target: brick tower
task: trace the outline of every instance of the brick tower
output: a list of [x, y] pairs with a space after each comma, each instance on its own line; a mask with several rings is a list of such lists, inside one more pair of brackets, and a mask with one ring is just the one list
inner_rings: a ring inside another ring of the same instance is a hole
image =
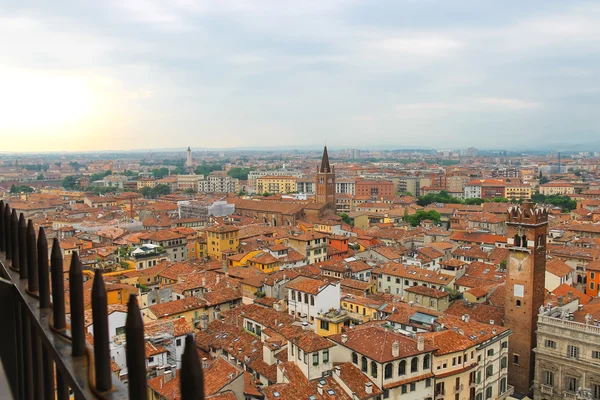
[[514, 386], [517, 393], [530, 394], [534, 375], [534, 355], [533, 350], [536, 345], [537, 316], [539, 309], [544, 303], [546, 259], [546, 242], [548, 218], [547, 210], [535, 207], [530, 200], [526, 200], [522, 205], [509, 208], [507, 221], [509, 254], [507, 266], [507, 276], [505, 294], [505, 326], [511, 329], [513, 333], [509, 340], [508, 369], [508, 383]]
[[335, 199], [335, 171], [330, 165], [328, 155], [327, 148], [325, 145], [320, 167], [317, 167], [316, 201], [318, 203], [330, 203], [335, 207], [336, 202]]

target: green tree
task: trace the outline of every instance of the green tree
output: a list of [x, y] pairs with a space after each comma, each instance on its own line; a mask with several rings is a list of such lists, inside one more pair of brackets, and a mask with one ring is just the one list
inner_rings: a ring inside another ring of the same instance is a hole
[[426, 211], [422, 210], [418, 210], [415, 214], [408, 216], [408, 222], [413, 226], [419, 226], [422, 220], [431, 220], [435, 223], [438, 223], [440, 220], [440, 215], [437, 211], [433, 210]]
[[484, 203], [485, 202], [483, 199], [479, 198], [468, 198], [470, 199], [465, 199], [464, 204], [469, 205], [480, 205]]
[[168, 185], [162, 184], [160, 184], [153, 188], [153, 191], [155, 195], [155, 197], [158, 197], [163, 195], [167, 195], [171, 193], [170, 187]]
[[142, 196], [146, 198], [150, 198], [152, 193], [152, 188], [148, 187], [144, 187], [140, 189], [139, 192]]
[[349, 216], [348, 214], [344, 213], [340, 213], [339, 215], [344, 223], [348, 224], [349, 225], [353, 225], [353, 221], [352, 220]]
[[231, 167], [233, 168], [229, 169], [227, 173], [230, 177], [241, 180], [247, 180], [249, 172], [253, 170], [254, 169], [249, 168], [237, 167]]
[[10, 193], [12, 194], [25, 193], [31, 193], [35, 190], [32, 187], [25, 185], [16, 186], [13, 184], [10, 189]]
[[195, 172], [196, 174], [205, 176], [214, 171], [218, 171], [222, 170], [222, 166], [219, 164], [214, 163], [214, 164], [203, 163], [203, 164], [196, 167]]
[[421, 206], [425, 206], [433, 203], [456, 204], [463, 204], [462, 200], [449, 195], [447, 191], [441, 191], [437, 194], [429, 194], [422, 196], [418, 198], [417, 204]]
[[67, 190], [72, 190], [80, 188], [78, 186], [77, 179], [76, 177], [71, 175], [64, 178], [61, 184], [62, 187]]
[[491, 199], [491, 202], [502, 203], [507, 203], [510, 201], [507, 198], [495, 197]]
[[36, 180], [40, 181], [45, 179], [44, 175], [40, 173], [36, 178]]
[[196, 192], [197, 191], [192, 188], [187, 188], [189, 189], [184, 190], [184, 193], [189, 194], [195, 194]]
[[164, 167], [163, 168], [157, 169], [153, 169], [152, 172], [153, 176], [157, 179], [161, 179], [163, 178], [169, 174], [169, 172], [168, 168]]
[[542, 173], [540, 170], [539, 177], [539, 183], [540, 185], [545, 184], [549, 182], [549, 180], [545, 175], [544, 177]]
[[177, 166], [172, 172], [173, 175], [181, 175], [185, 174], [185, 171], [183, 167], [179, 166]]
[[78, 163], [79, 162], [73, 161], [75, 162], [70, 162], [69, 165], [76, 171], [78, 171], [84, 166]]
[[91, 182], [98, 181], [103, 179], [107, 176], [112, 174], [112, 173], [109, 169], [108, 171], [97, 173], [91, 175], [90, 180]]

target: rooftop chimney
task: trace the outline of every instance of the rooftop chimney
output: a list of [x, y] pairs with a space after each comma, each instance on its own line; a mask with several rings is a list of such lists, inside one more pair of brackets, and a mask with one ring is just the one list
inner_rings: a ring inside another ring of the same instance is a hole
[[341, 368], [338, 366], [337, 365], [334, 369], [335, 374], [338, 376], [340, 376], [341, 372]]
[[206, 357], [203, 357], [202, 360], [202, 367], [204, 368], [208, 368], [208, 361]]
[[490, 325], [494, 325], [495, 323], [495, 322], [492, 318], [490, 321]]
[[558, 296], [557, 300], [558, 302], [558, 306], [563, 306], [564, 297], [562, 296]]
[[399, 343], [398, 341], [394, 341], [392, 345], [392, 356], [394, 357], [398, 357], [399, 355]]
[[568, 293], [568, 297], [569, 301], [572, 301], [573, 299], [574, 294], [573, 291], [569, 291]]
[[424, 349], [424, 337], [420, 336], [418, 337], [417, 338], [417, 347], [418, 351], [423, 351]]
[[317, 388], [319, 395], [323, 395], [323, 385], [319, 383], [317, 387]]
[[366, 382], [365, 385], [365, 392], [368, 394], [372, 394], [372, 390], [373, 384], [372, 382]]
[[348, 336], [346, 334], [342, 334], [341, 337], [341, 339], [342, 343], [346, 343], [348, 340]]

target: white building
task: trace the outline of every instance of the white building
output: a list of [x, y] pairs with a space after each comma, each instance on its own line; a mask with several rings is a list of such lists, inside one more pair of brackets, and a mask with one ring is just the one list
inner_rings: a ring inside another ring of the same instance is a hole
[[324, 280], [299, 276], [292, 280], [287, 284], [288, 294], [288, 313], [304, 321], [314, 324], [317, 315], [326, 312], [331, 309], [340, 309], [341, 293], [341, 287], [339, 282], [332, 284]]

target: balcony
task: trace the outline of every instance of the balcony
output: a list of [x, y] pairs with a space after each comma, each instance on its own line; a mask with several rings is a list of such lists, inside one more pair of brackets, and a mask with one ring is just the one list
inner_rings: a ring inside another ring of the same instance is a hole
[[452, 387], [454, 388], [453, 389], [454, 394], [457, 394], [463, 391], [464, 387], [464, 386], [465, 385], [461, 384], [457, 386]]
[[505, 392], [499, 395], [498, 400], [503, 400], [514, 394], [514, 387], [510, 385], [507, 385], [507, 388]]
[[543, 395], [548, 395], [552, 396], [553, 394], [553, 387], [548, 385], [542, 385], [544, 384], [540, 385], [540, 390]]
[[577, 393], [573, 392], [564, 391], [563, 394], [563, 398], [566, 400], [577, 400], [578, 398], [578, 397]]
[[[73, 397], [80, 400], [97, 399], [147, 399], [147, 380], [145, 358], [144, 326], [136, 295], [129, 298], [125, 335], [127, 343], [126, 356], [129, 386], [125, 387], [111, 371], [110, 342], [108, 327], [107, 296], [101, 271], [96, 269], [91, 294], [92, 321], [94, 325], [94, 348], [85, 340], [84, 295], [82, 266], [77, 253], [73, 253], [69, 273], [69, 290], [65, 292], [63, 260], [58, 239], [54, 239], [50, 256], [44, 229], [40, 227], [38, 235], [31, 220], [27, 222], [22, 213], [19, 218], [14, 210], [0, 199], [0, 305], [0, 362], [0, 391], [4, 398], [55, 400], [66, 400]], [[181, 387], [182, 398], [204, 399], [204, 384], [201, 365], [192, 336], [188, 336], [182, 360]], [[67, 322], [65, 307], [66, 293], [69, 294], [70, 318]]]
[[441, 391], [436, 391], [435, 396], [435, 398], [436, 400], [443, 399], [446, 393], [445, 390], [439, 390]]

